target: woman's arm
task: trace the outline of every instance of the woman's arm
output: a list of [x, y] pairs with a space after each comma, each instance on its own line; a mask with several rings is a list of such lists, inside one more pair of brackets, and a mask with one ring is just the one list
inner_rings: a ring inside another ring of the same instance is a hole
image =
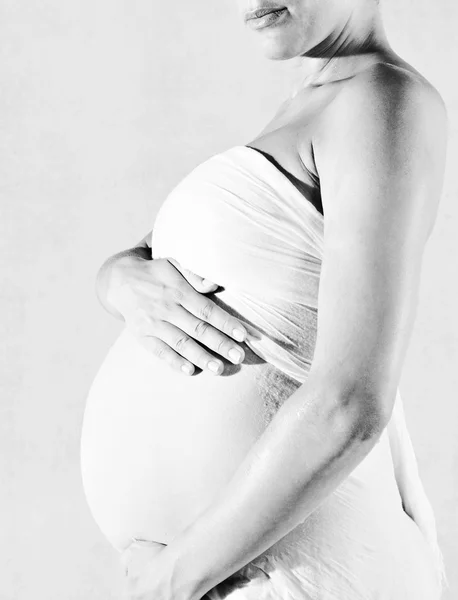
[[109, 301], [109, 293], [113, 283], [113, 277], [119, 273], [120, 267], [129, 269], [135, 261], [142, 260], [152, 260], [151, 248], [148, 243], [151, 238], [152, 230], [133, 247], [122, 251], [110, 257], [102, 264], [97, 274], [95, 287], [97, 296], [101, 304], [111, 315], [120, 320], [124, 321], [124, 318], [118, 310]]
[[[107, 259], [99, 270], [96, 280], [96, 293], [101, 303], [110, 314], [123, 321], [141, 346], [164, 361], [181, 374], [193, 375], [196, 367], [207, 370], [215, 363], [218, 371], [211, 370], [212, 374], [220, 375], [224, 369], [224, 362], [212, 354], [210, 350], [236, 364], [243, 361], [244, 349], [232, 340], [243, 342], [247, 333], [241, 322], [218, 305], [208, 295], [217, 289], [218, 285], [182, 267], [176, 260], [170, 257], [152, 261], [151, 248], [148, 243], [153, 232], [149, 232], [137, 245], [114, 255]], [[236, 360], [229, 355], [232, 349], [238, 350], [241, 356]], [[179, 320], [180, 325], [174, 325]]]
[[423, 250], [434, 223], [441, 191], [445, 157], [447, 122], [443, 104], [435, 89], [395, 68], [381, 67], [351, 79], [327, 108], [313, 144], [325, 211], [325, 237], [319, 294], [317, 342], [309, 379], [284, 403], [230, 481], [201, 515], [174, 539], [149, 566], [150, 582], [157, 600], [196, 600], [263, 552], [307, 518], [333, 492], [372, 449], [389, 421], [416, 310]]

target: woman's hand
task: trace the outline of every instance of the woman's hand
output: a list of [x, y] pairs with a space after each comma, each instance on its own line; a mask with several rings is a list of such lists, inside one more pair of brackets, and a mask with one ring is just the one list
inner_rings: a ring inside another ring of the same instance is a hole
[[[161, 553], [167, 546], [163, 544], [146, 540], [135, 539], [122, 553], [120, 559], [126, 578], [126, 586], [127, 600], [190, 600], [191, 594], [183, 590], [179, 593], [173, 590], [170, 584], [171, 578], [170, 573], [173, 573], [173, 564], [171, 569], [169, 558]], [[215, 587], [213, 593], [213, 597], [222, 599], [249, 584], [254, 579], [268, 580], [268, 576], [262, 569], [250, 563], [244, 569], [230, 576]], [[208, 593], [199, 600], [210, 600]]]
[[[142, 346], [159, 358], [163, 359], [179, 372], [193, 375], [195, 365], [202, 369], [208, 369], [215, 374], [222, 374], [224, 364], [205, 349], [208, 348], [237, 365], [244, 360], [244, 350], [231, 339], [244, 340], [246, 336], [246, 330], [240, 322], [203, 294], [217, 290], [218, 285], [205, 280], [191, 272], [181, 268], [175, 260], [170, 258], [147, 260], [139, 257], [129, 256], [124, 259], [119, 259], [114, 267], [109, 292], [109, 301], [124, 317], [126, 325]], [[234, 358], [230, 355], [231, 350], [239, 351], [240, 359]], [[211, 363], [216, 363], [217, 368], [213, 371]], [[236, 330], [240, 330], [242, 334], [238, 336]]]
[[137, 577], [138, 573], [144, 570], [148, 563], [164, 549], [166, 545], [161, 543], [138, 539], [134, 538], [131, 544], [126, 549], [122, 551], [120, 560], [126, 576], [133, 578]]
[[126, 577], [126, 590], [128, 600], [175, 600], [171, 598], [167, 583], [167, 571], [161, 561], [160, 556], [166, 545], [144, 540], [135, 540], [121, 553], [121, 561]]

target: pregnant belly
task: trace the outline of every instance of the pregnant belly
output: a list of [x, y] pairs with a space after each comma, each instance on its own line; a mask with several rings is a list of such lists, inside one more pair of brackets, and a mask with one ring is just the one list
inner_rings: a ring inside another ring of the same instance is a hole
[[226, 485], [280, 405], [300, 384], [287, 377], [271, 365], [261, 360], [244, 344], [246, 356], [243, 365], [233, 365], [225, 360], [225, 373], [219, 376], [203, 371], [189, 377], [176, 372], [163, 361], [155, 357], [138, 343], [128, 329], [124, 329], [109, 351], [90, 388], [83, 421], [81, 444], [81, 465], [83, 485], [89, 507], [99, 527], [114, 547], [122, 551], [136, 537], [167, 543], [210, 504], [221, 488]]

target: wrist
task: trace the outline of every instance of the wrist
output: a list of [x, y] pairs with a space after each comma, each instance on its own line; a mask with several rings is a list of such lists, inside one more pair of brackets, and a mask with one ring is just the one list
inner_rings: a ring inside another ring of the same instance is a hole
[[103, 306], [112, 314], [118, 318], [124, 319], [117, 307], [117, 299], [120, 291], [124, 286], [128, 285], [129, 276], [137, 263], [145, 261], [141, 257], [128, 251], [124, 251], [113, 256], [106, 260], [99, 271], [97, 279], [97, 294]]
[[143, 262], [144, 259], [135, 255], [125, 255], [116, 257], [110, 262], [106, 266], [107, 271], [106, 280], [107, 281], [105, 298], [108, 305], [115, 308], [119, 312], [117, 305], [120, 297], [124, 290], [129, 289], [129, 277], [138, 262]]
[[152, 260], [151, 255], [151, 248], [144, 246], [138, 246], [120, 252], [108, 258], [99, 269], [96, 280], [96, 293], [99, 300], [103, 307], [112, 315], [121, 320], [125, 320], [123, 315], [119, 311], [116, 305], [120, 289], [128, 283], [129, 277], [135, 269], [135, 266], [148, 260]]
[[177, 537], [170, 545], [166, 546], [160, 557], [165, 560], [170, 590], [170, 597], [174, 600], [201, 600], [205, 594], [207, 590], [203, 589], [202, 581], [197, 577], [195, 572], [190, 571], [186, 555], [181, 551]]
[[116, 287], [122, 285], [129, 280], [129, 276], [133, 271], [136, 265], [141, 264], [152, 259], [148, 256], [147, 248], [139, 248], [137, 247], [120, 252], [109, 259], [106, 264], [109, 272], [109, 285]]

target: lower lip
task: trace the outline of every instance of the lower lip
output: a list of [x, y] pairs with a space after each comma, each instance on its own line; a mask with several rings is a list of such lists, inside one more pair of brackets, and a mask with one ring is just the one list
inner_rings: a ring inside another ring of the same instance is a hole
[[288, 11], [289, 10], [285, 9], [280, 12], [275, 12], [269, 13], [261, 17], [256, 18], [248, 20], [247, 23], [248, 26], [253, 29], [261, 29], [265, 28], [270, 27], [277, 24], [284, 19]]

